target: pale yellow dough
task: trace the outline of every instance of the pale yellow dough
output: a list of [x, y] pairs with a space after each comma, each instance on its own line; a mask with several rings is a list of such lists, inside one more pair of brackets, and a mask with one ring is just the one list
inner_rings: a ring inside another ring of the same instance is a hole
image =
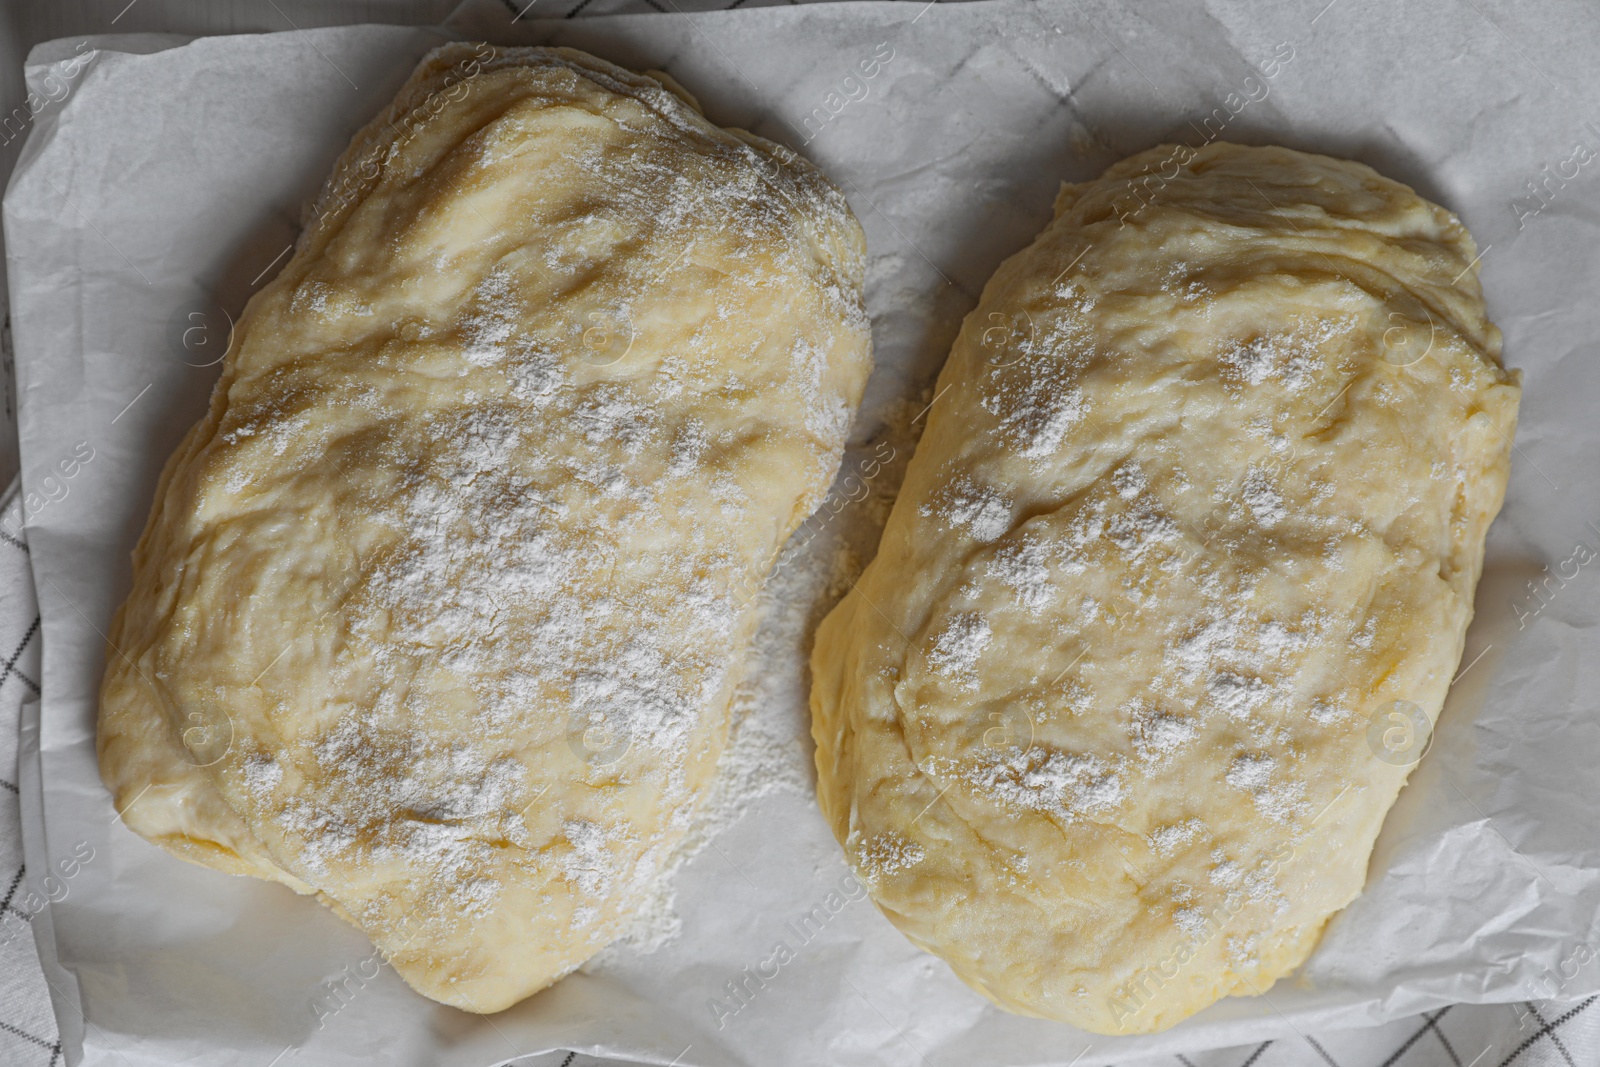
[[1062, 188], [1054, 219], [1033, 245], [1001, 265], [958, 337], [875, 561], [817, 634], [812, 704], [821, 807], [876, 902], [902, 931], [1003, 1007], [1107, 1034], [1158, 1031], [1227, 996], [1262, 991], [1306, 960], [1327, 920], [1360, 892], [1373, 842], [1413, 762], [1393, 701], [1436, 718], [1462, 652], [1488, 525], [1502, 503], [1520, 385], [1499, 363], [1500, 333], [1486, 320], [1470, 237], [1453, 216], [1361, 165], [1287, 150], [1214, 144], [1196, 152], [1164, 145], [1112, 167], [1099, 181]]
[[243, 314], [208, 413], [168, 463], [134, 559], [133, 587], [111, 630], [99, 733], [101, 771], [129, 827], [187, 860], [313, 892], [370, 936], [404, 979], [425, 996], [474, 1012], [498, 1011], [552, 982], [617, 937], [684, 831], [725, 741], [727, 708], [754, 622], [753, 598], [777, 549], [830, 485], [870, 366], [869, 331], [861, 305], [864, 237], [840, 194], [809, 166], [744, 133], [717, 128], [662, 83], [571, 50], [452, 45], [435, 52], [342, 157], [290, 262]]

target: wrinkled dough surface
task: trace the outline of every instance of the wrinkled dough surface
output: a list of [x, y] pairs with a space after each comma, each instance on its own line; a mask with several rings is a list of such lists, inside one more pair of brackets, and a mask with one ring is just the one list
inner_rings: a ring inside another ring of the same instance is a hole
[[242, 316], [209, 411], [168, 463], [134, 561], [134, 586], [112, 629], [98, 738], [102, 773], [128, 826], [187, 860], [313, 892], [370, 936], [406, 981], [427, 996], [472, 1011], [497, 1011], [550, 983], [615, 938], [682, 834], [724, 744], [727, 706], [753, 625], [752, 597], [778, 547], [830, 484], [871, 362], [860, 292], [865, 242], [840, 194], [801, 160], [778, 160], [764, 141], [713, 126], [662, 84], [568, 49], [440, 48], [340, 159], [293, 258]]
[[1398, 708], [1434, 720], [1460, 658], [1487, 527], [1502, 502], [1520, 386], [1499, 364], [1500, 334], [1485, 318], [1470, 237], [1451, 215], [1361, 165], [1279, 149], [1214, 144], [1198, 151], [1162, 146], [1112, 167], [1098, 182], [1063, 187], [1054, 220], [1031, 247], [1001, 265], [960, 333], [875, 561], [818, 631], [812, 701], [821, 805], [851, 861], [890, 920], [1002, 1006], [1104, 1033], [1159, 1031], [1224, 996], [1262, 991], [1306, 959], [1327, 920], [1360, 892], [1373, 842], [1416, 756], [1376, 757], [1369, 727]]

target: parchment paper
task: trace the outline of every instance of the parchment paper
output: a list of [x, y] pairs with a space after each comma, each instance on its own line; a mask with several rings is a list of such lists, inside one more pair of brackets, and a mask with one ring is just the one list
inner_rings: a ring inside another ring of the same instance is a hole
[[[1310, 963], [1263, 998], [1228, 999], [1161, 1036], [1107, 1039], [1001, 1013], [914, 949], [864, 899], [832, 898], [847, 870], [808, 793], [804, 658], [809, 623], [839, 590], [816, 560], [871, 524], [871, 508], [847, 510], [783, 574], [746, 704], [758, 759], [736, 784], [753, 798], [675, 878], [679, 935], [652, 953], [623, 947], [507, 1013], [480, 1019], [429, 1003], [406, 990], [354, 929], [282, 888], [198, 869], [173, 859], [119, 826], [94, 766], [94, 719], [107, 619], [128, 588], [128, 552], [145, 519], [159, 467], [209, 396], [229, 320], [286, 255], [303, 208], [350, 134], [382, 106], [441, 32], [371, 26], [232, 38], [112, 37], [43, 45], [30, 60], [32, 85], [71, 83], [38, 117], [4, 202], [31, 549], [44, 620], [44, 687], [25, 779], [29, 876], [55, 872], [66, 891], [36, 924], [71, 1064], [431, 1064], [478, 1067], [561, 1046], [653, 1062], [701, 1065], [1085, 1064], [1390, 1019], [1447, 1004], [1596, 993], [1600, 886], [1600, 659], [1595, 653], [1600, 561], [1600, 370], [1588, 362], [1600, 327], [1600, 77], [1597, 18], [1579, 3], [1313, 1], [1267, 9], [1219, 0], [1198, 5], [999, 1], [943, 7], [870, 3], [539, 23], [472, 14], [463, 26], [498, 25], [500, 40], [573, 44], [634, 68], [664, 68], [699, 97], [711, 117], [802, 148], [842, 185], [869, 232], [877, 366], [846, 470], [925, 397], [957, 324], [1000, 259], [1026, 244], [1046, 220], [1058, 181], [1090, 178], [1113, 160], [1162, 140], [1271, 142], [1363, 160], [1458, 212], [1480, 241], [1484, 290], [1526, 387], [1509, 498], [1495, 530], [1464, 664], [1432, 747], [1385, 825], [1362, 897], [1332, 922]], [[783, 938], [797, 956], [739, 1002], [728, 991]], [[820, 907], [826, 921], [803, 943], [790, 926]]]

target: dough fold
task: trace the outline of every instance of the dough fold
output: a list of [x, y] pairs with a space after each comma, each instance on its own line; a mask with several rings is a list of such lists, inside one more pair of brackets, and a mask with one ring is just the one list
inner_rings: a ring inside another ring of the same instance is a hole
[[208, 412], [168, 462], [133, 560], [133, 586], [111, 629], [98, 735], [101, 772], [128, 827], [188, 861], [313, 893], [369, 935], [400, 975], [423, 995], [474, 1012], [498, 1011], [551, 983], [620, 935], [683, 834], [723, 747], [728, 706], [755, 623], [754, 597], [778, 548], [831, 484], [870, 366], [870, 334], [860, 299], [865, 238], [840, 193], [806, 163], [755, 137], [709, 124], [684, 94], [574, 50], [455, 44], [436, 50], [338, 161], [290, 261], [241, 316]]
[[999, 267], [953, 345], [920, 443], [872, 564], [818, 630], [811, 701], [821, 808], [879, 907], [903, 932], [1004, 1008], [1108, 1034], [1161, 1030], [1226, 996], [1260, 992], [1304, 962], [1330, 917], [1357, 896], [1381, 824], [1429, 736], [1462, 652], [1487, 529], [1503, 498], [1521, 385], [1499, 362], [1500, 332], [1486, 319], [1470, 236], [1452, 215], [1362, 165], [1285, 150], [1215, 143], [1199, 150], [1163, 145], [1113, 166], [1097, 181], [1062, 189], [1055, 218], [1034, 243]]

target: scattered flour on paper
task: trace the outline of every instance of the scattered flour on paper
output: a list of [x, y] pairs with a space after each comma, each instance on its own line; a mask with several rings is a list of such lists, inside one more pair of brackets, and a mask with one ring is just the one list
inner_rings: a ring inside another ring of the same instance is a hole
[[[867, 552], [875, 545], [914, 445], [908, 423], [914, 407], [904, 401], [893, 410], [886, 433], [894, 447], [893, 457], [869, 484], [869, 496], [843, 510], [813, 538], [793, 537], [780, 555], [758, 599], [761, 619], [730, 709], [729, 737], [708, 793], [695, 811], [686, 836], [665, 860], [639, 900], [633, 919], [618, 941], [604, 949], [580, 969], [603, 968], [620, 954], [655, 951], [676, 940], [681, 931], [674, 875], [763, 798], [782, 793], [809, 797], [814, 787], [809, 745], [810, 717], [804, 694], [809, 683], [810, 636], [817, 622], [843, 596], [865, 565]], [[847, 451], [838, 478], [849, 477], [861, 455], [882, 455], [869, 445]], [[922, 858], [907, 850], [883, 854], [883, 863], [909, 865]]]

